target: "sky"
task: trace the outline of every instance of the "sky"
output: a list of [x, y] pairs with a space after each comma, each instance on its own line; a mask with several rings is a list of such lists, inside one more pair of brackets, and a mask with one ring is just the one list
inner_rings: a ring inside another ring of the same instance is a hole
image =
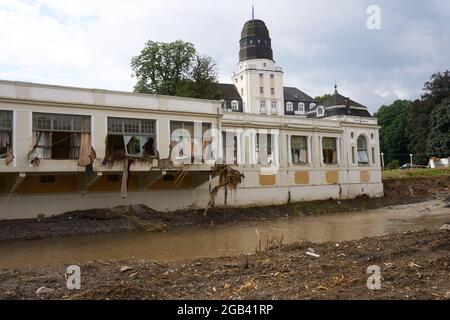
[[[284, 69], [284, 86], [294, 86], [312, 96], [333, 92], [335, 82], [340, 93], [367, 106], [374, 113], [382, 104], [389, 104], [398, 99], [415, 99], [421, 96], [424, 83], [433, 73], [450, 69], [450, 0], [387, 0], [383, 1], [369, 0], [230, 0], [226, 1], [208, 0], [0, 0], [0, 79], [128, 91], [132, 91], [135, 82], [130, 65], [131, 58], [140, 52], [148, 40], [169, 42], [180, 39], [194, 43], [199, 52], [212, 57], [217, 63], [220, 82], [231, 83], [231, 75], [237, 68], [240, 32], [244, 23], [251, 18], [252, 2], [255, 7], [255, 18], [264, 20], [269, 29], [276, 63]], [[373, 21], [373, 11], [366, 12], [371, 4], [379, 7], [379, 29], [368, 28], [367, 20]]]

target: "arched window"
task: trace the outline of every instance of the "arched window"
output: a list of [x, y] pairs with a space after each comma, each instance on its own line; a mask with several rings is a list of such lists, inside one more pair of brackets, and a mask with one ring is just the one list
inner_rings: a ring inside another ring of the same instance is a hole
[[298, 110], [300, 114], [305, 114], [305, 104], [303, 102], [299, 102], [301, 103], [298, 103]]
[[322, 117], [324, 114], [324, 108], [321, 106], [320, 105], [317, 109], [317, 115], [318, 117]]
[[293, 111], [293, 103], [291, 102], [287, 102], [286, 107], [286, 111], [291, 112]]
[[231, 102], [231, 107], [233, 111], [238, 111], [239, 107], [238, 101], [234, 100], [232, 101]]
[[367, 146], [367, 142], [365, 136], [361, 135], [360, 135], [357, 140], [358, 163], [360, 165], [367, 165], [369, 162]]

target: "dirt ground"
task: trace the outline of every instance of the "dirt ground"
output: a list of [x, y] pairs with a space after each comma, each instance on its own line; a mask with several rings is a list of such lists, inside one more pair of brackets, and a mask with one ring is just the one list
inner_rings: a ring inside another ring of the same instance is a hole
[[406, 179], [383, 179], [385, 196], [381, 198], [371, 198], [364, 196], [350, 200], [326, 200], [294, 203], [270, 206], [241, 208], [227, 208], [225, 213], [222, 208], [210, 209], [206, 218], [203, 217], [203, 210], [193, 211], [158, 212], [141, 205], [128, 206], [109, 209], [99, 209], [71, 212], [52, 217], [42, 217], [38, 219], [16, 220], [6, 220], [0, 221], [0, 240], [23, 240], [80, 235], [129, 231], [157, 231], [180, 226], [214, 223], [218, 224], [252, 220], [261, 220], [288, 215], [292, 216], [322, 214], [363, 210], [379, 208], [392, 205], [405, 204], [449, 197], [450, 175], [437, 177], [414, 177]]
[[[115, 261], [95, 261], [81, 264], [81, 290], [67, 290], [65, 275], [66, 266], [52, 267], [37, 267], [18, 269], [0, 270], [0, 299], [440, 299], [450, 299], [450, 231], [444, 230], [424, 231], [412, 232], [338, 243], [316, 244], [305, 242], [282, 246], [250, 255], [219, 258], [208, 258], [175, 262], [159, 262], [139, 260]], [[381, 274], [381, 290], [369, 290], [366, 286], [368, 277], [367, 268], [372, 265], [380, 266]], [[315, 257], [305, 254], [311, 247], [320, 257]], [[38, 287], [41, 292], [36, 294]]]

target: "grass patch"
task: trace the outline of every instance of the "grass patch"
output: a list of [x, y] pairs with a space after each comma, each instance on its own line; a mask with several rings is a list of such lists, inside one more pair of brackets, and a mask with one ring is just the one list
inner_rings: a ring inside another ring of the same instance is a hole
[[447, 176], [450, 176], [450, 168], [441, 168], [427, 169], [416, 168], [412, 169], [403, 169], [382, 170], [382, 179], [398, 179], [419, 178]]

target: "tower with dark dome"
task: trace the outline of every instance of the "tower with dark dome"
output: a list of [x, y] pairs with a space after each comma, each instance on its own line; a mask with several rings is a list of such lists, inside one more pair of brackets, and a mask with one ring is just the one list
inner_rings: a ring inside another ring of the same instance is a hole
[[243, 112], [276, 115], [284, 115], [283, 73], [281, 67], [275, 65], [271, 43], [270, 34], [265, 22], [259, 19], [251, 19], [245, 23], [242, 29], [239, 44], [239, 57], [238, 70], [233, 77], [233, 82], [242, 99], [242, 107]]
[[248, 21], [245, 23], [241, 33], [240, 46], [239, 57], [239, 61], [242, 61], [252, 59], [266, 59], [273, 60], [273, 52], [271, 46], [271, 39], [269, 35], [269, 32], [263, 20], [256, 19]]

